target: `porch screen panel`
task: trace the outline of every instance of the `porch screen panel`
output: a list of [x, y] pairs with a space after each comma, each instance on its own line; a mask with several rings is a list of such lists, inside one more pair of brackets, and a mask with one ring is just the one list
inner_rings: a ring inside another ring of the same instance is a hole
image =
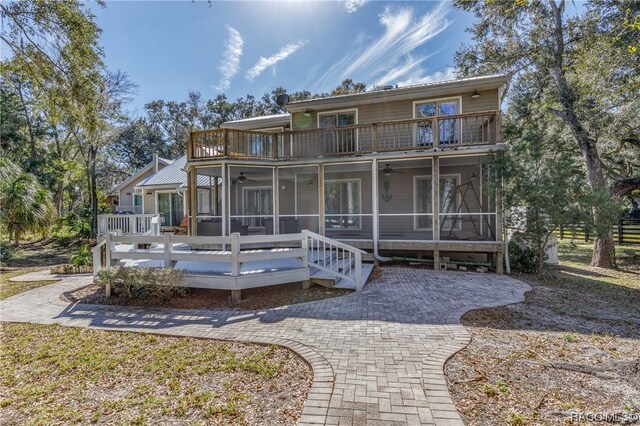
[[378, 216], [379, 230], [379, 239], [388, 241], [399, 240], [407, 240], [428, 241], [433, 239], [432, 223], [433, 219], [433, 201], [431, 187], [432, 164], [430, 159], [414, 159], [399, 161], [386, 161], [378, 164], [378, 200], [379, 212]]
[[487, 170], [485, 165], [486, 157], [482, 156], [468, 156], [466, 157], [446, 157], [440, 159], [440, 186], [439, 201], [441, 209], [440, 222], [440, 238], [444, 240], [497, 241], [496, 228], [497, 213], [493, 191], [496, 182], [491, 182], [494, 178]]
[[279, 201], [279, 230], [281, 234], [290, 233], [296, 233], [305, 229], [315, 232], [319, 232], [318, 171], [318, 166], [302, 166], [300, 167], [280, 167], [278, 173]]
[[325, 165], [324, 198], [325, 232], [327, 236], [341, 240], [372, 240], [371, 180], [371, 162], [364, 163], [346, 163]]
[[223, 219], [221, 202], [223, 189], [222, 170], [220, 166], [213, 166], [211, 167], [200, 167], [195, 169], [197, 186], [197, 198], [196, 202], [197, 214], [197, 236], [221, 236]]
[[242, 235], [257, 235], [274, 234], [274, 228], [273, 220], [274, 208], [273, 177], [273, 167], [231, 166], [229, 170], [230, 184], [229, 199], [230, 223], [230, 233], [238, 232]]

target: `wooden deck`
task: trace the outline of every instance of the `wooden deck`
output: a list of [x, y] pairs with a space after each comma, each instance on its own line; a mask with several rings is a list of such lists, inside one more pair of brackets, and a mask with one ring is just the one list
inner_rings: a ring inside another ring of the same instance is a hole
[[[301, 271], [303, 277], [323, 286], [356, 290], [355, 284], [343, 278], [337, 277], [332, 273], [316, 268], [305, 268], [294, 258], [245, 262], [241, 265], [239, 273], [241, 277], [257, 276], [276, 273], [288, 272], [298, 276]], [[187, 282], [195, 287], [204, 288], [219, 288], [207, 286], [206, 277], [231, 277], [232, 273], [231, 263], [222, 261], [202, 261], [184, 260], [175, 262], [174, 268], [181, 270]], [[153, 247], [148, 250], [137, 250], [130, 244], [122, 244], [116, 246], [112, 253], [119, 261], [119, 266], [130, 267], [164, 268], [164, 261], [138, 258], [149, 252], [161, 253], [165, 250], [162, 244]], [[337, 252], [334, 250], [330, 252], [320, 252], [316, 250], [309, 250], [309, 259], [326, 263], [335, 263], [339, 269], [346, 272], [355, 266], [346, 259], [336, 260]], [[174, 253], [180, 253], [191, 256], [226, 255], [231, 255], [231, 251], [215, 250], [193, 250], [186, 244], [174, 244], [173, 249]], [[249, 252], [255, 254], [281, 253], [290, 249], [284, 248], [250, 250]], [[363, 278], [365, 284], [373, 269], [373, 264], [362, 264]], [[210, 283], [215, 285], [214, 280]], [[301, 279], [292, 282], [305, 280]], [[303, 271], [308, 271], [305, 275]]]
[[[104, 246], [106, 254], [105, 266], [177, 268], [183, 272], [183, 285], [188, 287], [232, 290], [232, 297], [239, 298], [239, 291], [244, 289], [296, 282], [310, 283], [313, 277], [316, 282], [329, 287], [350, 288], [357, 291], [361, 290], [373, 268], [362, 264], [363, 251], [306, 230], [301, 233], [266, 236], [241, 236], [237, 233], [227, 237], [199, 237], [168, 235], [156, 236], [124, 236], [107, 234], [105, 239], [94, 248], [94, 274], [102, 268], [101, 251]], [[267, 245], [267, 248], [255, 248], [256, 244]]]

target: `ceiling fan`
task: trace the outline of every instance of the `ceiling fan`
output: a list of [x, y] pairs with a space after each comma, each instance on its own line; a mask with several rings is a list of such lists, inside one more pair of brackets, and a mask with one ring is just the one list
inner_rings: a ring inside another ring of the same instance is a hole
[[239, 176], [234, 181], [240, 184], [241, 184], [245, 182], [254, 182], [253, 180], [249, 179], [245, 176], [245, 172], [240, 172]]
[[393, 173], [404, 174], [406, 173], [400, 171], [394, 170], [391, 167], [389, 163], [386, 163], [384, 168], [382, 170], [382, 174], [383, 172], [384, 176], [389, 176]]

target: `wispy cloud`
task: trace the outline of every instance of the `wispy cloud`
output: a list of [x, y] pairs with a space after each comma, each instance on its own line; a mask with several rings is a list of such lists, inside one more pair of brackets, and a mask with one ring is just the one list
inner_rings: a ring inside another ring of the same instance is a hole
[[345, 0], [344, 3], [344, 7], [347, 12], [348, 13], [352, 13], [356, 12], [359, 8], [365, 4], [367, 0]]
[[261, 57], [253, 67], [247, 71], [245, 76], [247, 80], [252, 81], [266, 69], [285, 59], [294, 53], [300, 48], [304, 46], [305, 41], [298, 41], [300, 42], [287, 44], [276, 53], [268, 57]]
[[443, 71], [437, 71], [431, 74], [418, 76], [409, 77], [408, 79], [396, 83], [401, 86], [429, 83], [453, 80], [456, 78], [456, 73], [454, 68], [447, 68]]
[[229, 89], [231, 83], [231, 79], [237, 74], [240, 68], [240, 59], [243, 53], [243, 48], [244, 42], [239, 32], [234, 28], [230, 26], [227, 26], [229, 36], [226, 42], [223, 57], [220, 62], [218, 68], [222, 76], [217, 86], [214, 86], [217, 90], [222, 91]]
[[446, 1], [442, 1], [437, 6], [427, 13], [421, 16], [415, 14], [414, 8], [404, 8], [396, 10], [387, 7], [379, 17], [379, 22], [384, 28], [384, 32], [378, 37], [367, 43], [361, 43], [330, 68], [318, 81], [319, 89], [325, 89], [336, 85], [346, 78], [377, 84], [395, 83], [401, 80], [412, 78], [425, 73], [421, 65], [430, 55], [416, 55], [415, 50], [423, 45], [446, 29], [451, 23], [446, 17], [450, 8]]

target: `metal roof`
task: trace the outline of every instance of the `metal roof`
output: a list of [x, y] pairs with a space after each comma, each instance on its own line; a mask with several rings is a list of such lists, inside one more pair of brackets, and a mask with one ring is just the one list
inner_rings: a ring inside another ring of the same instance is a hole
[[323, 108], [339, 106], [347, 107], [367, 103], [387, 102], [399, 100], [412, 99], [418, 94], [438, 95], [442, 93], [449, 93], [453, 90], [459, 90], [491, 88], [497, 88], [501, 87], [509, 82], [510, 76], [499, 75], [492, 75], [466, 78], [444, 81], [432, 82], [413, 85], [376, 90], [353, 94], [348, 94], [317, 98], [292, 102], [284, 107], [291, 113], [303, 111], [310, 108]]
[[[184, 170], [186, 163], [186, 155], [184, 155], [151, 176], [140, 182], [137, 186], [142, 187], [169, 186], [182, 187], [187, 186], [187, 174]], [[209, 186], [209, 180], [208, 176], [198, 175], [197, 186]]]

